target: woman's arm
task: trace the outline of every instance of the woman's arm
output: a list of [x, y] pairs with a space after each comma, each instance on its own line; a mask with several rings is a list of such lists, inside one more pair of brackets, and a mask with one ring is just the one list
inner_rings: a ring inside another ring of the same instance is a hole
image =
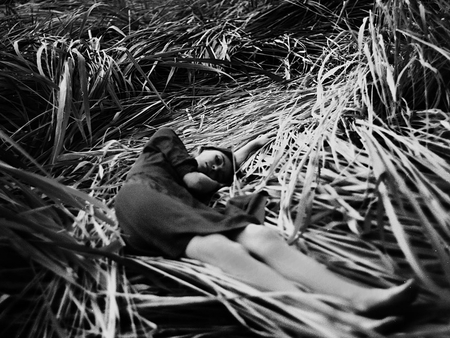
[[197, 162], [188, 152], [184, 144], [175, 132], [169, 128], [161, 128], [156, 131], [144, 148], [144, 153], [153, 151], [161, 153], [165, 159], [174, 169], [178, 174], [180, 178], [183, 178], [186, 173], [195, 171], [197, 168]]
[[262, 135], [249, 142], [239, 149], [234, 152], [237, 167], [238, 167], [254, 152], [261, 148], [267, 143], [271, 140], [271, 137], [267, 135]]
[[206, 175], [202, 173], [198, 172], [191, 172], [184, 175], [183, 180], [186, 185], [188, 189], [195, 193], [200, 194], [206, 195], [215, 192], [224, 186]]

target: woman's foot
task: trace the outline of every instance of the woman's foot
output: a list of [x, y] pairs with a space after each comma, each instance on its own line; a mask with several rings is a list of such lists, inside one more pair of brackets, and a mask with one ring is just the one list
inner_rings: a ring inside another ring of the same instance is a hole
[[352, 300], [352, 304], [357, 314], [373, 318], [381, 318], [389, 316], [393, 314], [399, 314], [405, 311], [407, 306], [414, 302], [417, 297], [418, 291], [418, 287], [413, 279], [408, 279], [404, 284], [386, 289], [370, 289], [356, 297]]

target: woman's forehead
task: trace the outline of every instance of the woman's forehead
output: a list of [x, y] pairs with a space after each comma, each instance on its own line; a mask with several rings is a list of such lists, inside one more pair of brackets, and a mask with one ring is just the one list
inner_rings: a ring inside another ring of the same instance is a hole
[[227, 157], [231, 161], [232, 161], [233, 155], [231, 150], [226, 148], [222, 148], [213, 146], [203, 146], [200, 148], [200, 152], [210, 151], [214, 152], [217, 151], [221, 153]]
[[232, 161], [228, 156], [227, 154], [219, 150], [215, 149], [207, 149], [203, 151], [205, 152], [209, 152], [207, 154], [212, 157], [217, 155], [221, 155], [223, 158], [226, 164], [232, 166]]
[[224, 153], [216, 149], [205, 149], [204, 148], [203, 153], [205, 153], [209, 155], [213, 155], [220, 154], [225, 155]]

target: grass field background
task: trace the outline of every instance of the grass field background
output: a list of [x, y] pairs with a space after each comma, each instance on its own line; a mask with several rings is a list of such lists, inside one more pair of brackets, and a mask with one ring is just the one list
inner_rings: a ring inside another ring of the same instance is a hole
[[[280, 1], [185, 0], [179, 1], [1, 1], [0, 5], [0, 337], [280, 337], [448, 337], [450, 333], [450, 154], [449, 76], [450, 70], [450, 10], [446, 1]], [[232, 279], [214, 268], [191, 260], [178, 261], [124, 255], [114, 211], [114, 198], [135, 159], [152, 133], [163, 125], [175, 129], [191, 151], [203, 142], [235, 148], [261, 134], [272, 133], [273, 140], [243, 164], [244, 177], [219, 193], [217, 203], [222, 204], [231, 196], [265, 190], [270, 194], [265, 225], [279, 230], [288, 242], [341, 275], [368, 286], [389, 287], [414, 276], [421, 288], [419, 299], [405, 314], [404, 322], [387, 334], [377, 334], [343, 305], [306, 291], [290, 303], [281, 295], [263, 293]]]

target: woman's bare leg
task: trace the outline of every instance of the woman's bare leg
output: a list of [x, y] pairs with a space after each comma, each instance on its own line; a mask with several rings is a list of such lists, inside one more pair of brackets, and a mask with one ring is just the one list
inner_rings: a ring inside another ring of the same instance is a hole
[[[185, 253], [187, 257], [201, 261], [218, 267], [235, 278], [240, 280], [261, 290], [288, 292], [295, 300], [295, 293], [300, 292], [295, 284], [281, 275], [272, 268], [264, 263], [252, 257], [246, 249], [240, 244], [232, 241], [226, 237], [219, 234], [213, 234], [211, 235], [194, 237], [188, 245]], [[364, 317], [359, 317], [358, 324], [363, 328], [370, 330], [375, 330], [381, 332], [388, 329], [397, 323], [397, 317], [389, 317], [378, 320], [369, 319]], [[341, 313], [340, 316], [343, 320], [353, 324], [357, 317]], [[288, 304], [285, 306], [293, 306]]]
[[213, 234], [205, 236], [195, 236], [189, 243], [186, 249], [185, 253], [188, 258], [196, 259], [203, 262], [218, 267], [235, 278], [255, 287], [261, 290], [270, 291], [297, 292], [299, 291], [293, 282], [284, 277], [267, 265], [252, 257], [246, 249], [240, 244], [232, 241], [226, 237], [220, 234]]
[[241, 244], [252, 254], [267, 264], [287, 279], [298, 282], [316, 292], [340, 297], [348, 301], [358, 313], [369, 313], [379, 311], [383, 312], [388, 307], [408, 304], [414, 300], [417, 292], [412, 280], [400, 286], [387, 289], [367, 288], [354, 283], [337, 275], [318, 262], [302, 253], [295, 248], [288, 245], [278, 233], [268, 228], [258, 225], [250, 224], [236, 237], [236, 241]]

